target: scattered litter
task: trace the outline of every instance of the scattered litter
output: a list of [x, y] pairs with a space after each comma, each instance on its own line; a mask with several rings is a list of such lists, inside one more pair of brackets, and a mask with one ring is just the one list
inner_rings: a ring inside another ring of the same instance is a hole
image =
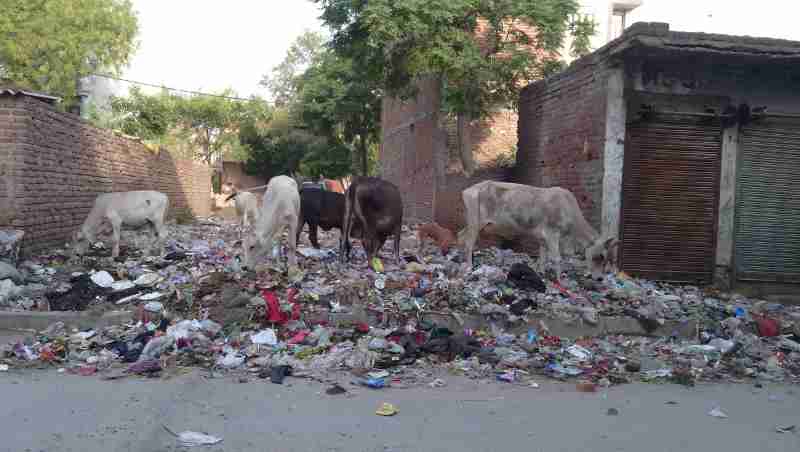
[[91, 276], [91, 280], [98, 286], [103, 288], [107, 288], [111, 287], [115, 281], [113, 277], [109, 273], [105, 271], [100, 271], [95, 273]]
[[788, 426], [780, 426], [776, 427], [776, 432], [779, 433], [794, 433], [796, 429], [796, 425], [792, 425]]
[[[535, 272], [539, 262], [527, 254], [487, 247], [474, 253], [475, 271], [463, 274], [464, 253], [454, 247], [447, 256], [428, 242], [418, 251], [414, 227], [403, 229], [401, 243], [413, 242], [414, 249], [400, 249], [405, 262], [383, 261], [385, 250], [369, 262], [356, 240], [351, 264], [337, 263], [339, 231], [319, 231], [320, 249], [300, 246], [298, 268], [289, 271], [263, 263], [247, 273], [240, 268], [241, 232], [234, 222], [211, 218], [184, 225], [169, 224], [164, 254], [150, 257], [135, 244], [151, 239], [135, 231], [123, 231], [121, 258], [115, 260], [100, 252], [77, 261], [54, 251], [15, 264], [13, 280], [0, 278], [0, 310], [103, 312], [122, 309], [133, 312], [133, 322], [81, 332], [69, 331], [62, 325], [40, 331], [33, 340], [8, 344], [0, 358], [11, 368], [47, 364], [79, 375], [152, 376], [191, 367], [207, 369], [212, 376], [233, 372], [235, 381], [244, 373], [281, 382], [290, 374], [327, 381], [329, 371], [351, 371], [353, 384], [377, 390], [390, 387], [443, 387], [445, 374], [536, 389], [543, 377], [570, 382], [577, 390], [590, 392], [635, 381], [692, 385], [701, 382], [792, 382], [800, 372], [800, 308], [701, 287], [661, 283], [637, 278], [623, 273], [605, 274], [600, 280], [587, 278], [581, 257], [564, 256], [559, 280]], [[576, 338], [556, 335], [566, 325], [579, 328], [618, 318], [634, 319], [652, 336], [615, 334]], [[362, 322], [352, 323], [350, 317], [364, 317]]]
[[728, 418], [728, 415], [722, 411], [719, 407], [716, 407], [709, 411], [708, 415], [717, 418]]
[[326, 390], [326, 394], [331, 395], [339, 395], [347, 392], [347, 390], [338, 384], [334, 384]]
[[382, 404], [375, 413], [376, 414], [382, 416], [392, 416], [396, 415], [399, 411], [393, 404], [387, 403], [382, 403]]
[[176, 433], [170, 429], [165, 425], [162, 427], [169, 433], [176, 437], [181, 446], [186, 447], [205, 446], [218, 444], [224, 440], [222, 438], [209, 435], [205, 433], [186, 431], [180, 433]]
[[619, 414], [619, 410], [615, 408], [609, 408], [606, 413], [606, 415], [611, 416], [618, 416]]

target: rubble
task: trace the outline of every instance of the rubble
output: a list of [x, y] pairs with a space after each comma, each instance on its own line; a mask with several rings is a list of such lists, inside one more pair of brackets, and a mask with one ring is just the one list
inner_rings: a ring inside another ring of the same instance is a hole
[[[242, 272], [239, 262], [239, 226], [212, 218], [190, 225], [170, 225], [164, 256], [147, 256], [136, 250], [137, 232], [124, 231], [121, 258], [113, 260], [106, 249], [96, 247], [83, 259], [68, 257], [60, 250], [19, 263], [20, 279], [0, 278], [0, 310], [110, 310], [124, 307], [136, 313], [133, 323], [86, 331], [70, 330], [60, 323], [0, 350], [0, 361], [11, 368], [47, 365], [67, 368], [68, 373], [105, 378], [154, 377], [186, 367], [265, 378], [279, 385], [286, 378], [323, 377], [340, 372], [351, 372], [350, 383], [379, 391], [389, 387], [444, 386], [447, 374], [536, 388], [541, 377], [573, 382], [576, 391], [593, 392], [600, 388], [634, 381], [691, 384], [700, 381], [797, 381], [800, 361], [800, 309], [698, 287], [670, 285], [632, 278], [622, 273], [605, 275], [601, 282], [584, 277], [578, 259], [563, 262], [564, 276], [556, 281], [534, 272], [536, 261], [528, 255], [494, 248], [475, 252], [476, 269], [465, 276], [457, 271], [464, 255], [454, 248], [445, 256], [432, 243], [419, 253], [412, 229], [404, 228], [400, 263], [388, 258], [367, 264], [363, 251], [355, 246], [353, 264], [338, 265], [338, 232], [320, 233], [321, 250], [307, 247], [304, 233], [298, 248], [299, 271], [290, 275], [268, 261], [254, 271]], [[594, 334], [589, 337], [554, 335], [552, 325], [570, 325], [578, 331], [597, 331], [611, 319], [636, 319], [645, 335]], [[695, 325], [691, 335], [677, 334], [671, 325]], [[343, 394], [344, 388], [332, 385], [329, 394]]]

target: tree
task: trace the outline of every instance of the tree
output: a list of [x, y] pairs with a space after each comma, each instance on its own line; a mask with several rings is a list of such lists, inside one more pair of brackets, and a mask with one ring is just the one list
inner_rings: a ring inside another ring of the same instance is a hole
[[[573, 18], [578, 16], [579, 4], [574, 0], [385, 0], [356, 1], [314, 0], [323, 6], [323, 20], [334, 30], [334, 47], [347, 54], [364, 51], [363, 39], [370, 50], [365, 56], [371, 65], [380, 65], [382, 84], [391, 96], [410, 97], [416, 92], [415, 81], [421, 77], [438, 76], [444, 85], [444, 107], [449, 112], [466, 114], [474, 118], [489, 115], [493, 107], [513, 104], [523, 83], [545, 76], [548, 67], [559, 59], [559, 51], [567, 34], [576, 35], [578, 45], [585, 45], [585, 36], [593, 33], [593, 26], [573, 26]], [[522, 24], [531, 26], [537, 35], [529, 36]], [[479, 30], [480, 19], [485, 27]]]
[[136, 48], [135, 38], [138, 31], [138, 22], [130, 0], [4, 0], [0, 17], [0, 78], [6, 78], [34, 89], [59, 95], [69, 102], [75, 97], [77, 80], [99, 69], [116, 75], [129, 60]]
[[[418, 79], [432, 77], [441, 82], [443, 113], [463, 119], [476, 119], [489, 116], [496, 107], [515, 107], [521, 86], [529, 82], [541, 78], [560, 67], [559, 52], [567, 35], [574, 35], [572, 53], [580, 54], [588, 50], [589, 37], [594, 33], [594, 22], [578, 18], [579, 4], [574, 0], [312, 0], [322, 7], [322, 20], [333, 32], [332, 47], [336, 53], [351, 59], [364, 78], [374, 80], [388, 95], [407, 99], [416, 96]], [[466, 172], [471, 172], [471, 156], [462, 150], [462, 158]], [[525, 30], [535, 29], [535, 36]]]
[[124, 133], [141, 138], [147, 142], [164, 146], [180, 156], [194, 158], [210, 163], [216, 158], [225, 154], [240, 159], [246, 158], [247, 153], [239, 139], [239, 130], [243, 123], [256, 124], [266, 121], [269, 117], [270, 110], [262, 99], [254, 98], [247, 101], [231, 99], [236, 94], [227, 90], [218, 95], [210, 96], [197, 95], [189, 97], [176, 95], [164, 90], [155, 95], [146, 95], [137, 88], [132, 88], [127, 97], [111, 97], [112, 114], [116, 118], [111, 122]]
[[134, 86], [130, 89], [127, 97], [111, 97], [111, 109], [113, 114], [112, 125], [117, 125], [122, 132], [129, 135], [138, 137], [146, 141], [158, 141], [165, 137], [176, 124], [178, 119], [176, 109], [177, 99], [166, 90], [162, 90], [158, 95], [145, 95], [139, 88]]
[[263, 76], [260, 84], [268, 89], [272, 95], [275, 105], [281, 107], [288, 105], [295, 98], [297, 91], [297, 79], [308, 67], [313, 65], [324, 51], [325, 36], [318, 32], [306, 31], [293, 42], [284, 59], [280, 64], [272, 69], [271, 74]]
[[358, 149], [360, 171], [363, 175], [369, 173], [368, 155], [370, 146], [379, 141], [379, 126], [381, 107], [380, 91], [375, 81], [363, 78], [353, 59], [341, 56], [333, 52], [328, 52], [318, 60], [317, 64], [309, 68], [298, 81], [299, 93], [295, 108], [298, 118], [311, 129], [332, 138], [336, 137]]
[[327, 138], [298, 127], [293, 122], [290, 114], [286, 109], [275, 111], [269, 123], [260, 127], [254, 124], [247, 124], [242, 127], [240, 133], [240, 140], [249, 150], [249, 157], [245, 163], [245, 170], [251, 174], [259, 174], [267, 179], [280, 174], [302, 175], [317, 177], [323, 174], [328, 177], [339, 177], [348, 174], [350, 166], [349, 148], [341, 143], [331, 142]]

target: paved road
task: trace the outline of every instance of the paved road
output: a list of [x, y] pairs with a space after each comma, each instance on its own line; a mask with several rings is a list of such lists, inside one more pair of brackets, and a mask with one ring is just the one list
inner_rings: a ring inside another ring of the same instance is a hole
[[[177, 431], [194, 430], [224, 437], [223, 444], [195, 450], [226, 451], [543, 451], [799, 451], [800, 434], [780, 434], [773, 431], [777, 425], [800, 425], [799, 391], [795, 387], [778, 385], [757, 389], [749, 385], [713, 385], [690, 389], [674, 385], [628, 385], [612, 389], [607, 393], [576, 393], [574, 385], [544, 382], [539, 389], [515, 387], [494, 382], [482, 383], [450, 377], [446, 388], [429, 388], [372, 390], [350, 387], [350, 395], [328, 396], [323, 383], [289, 378], [282, 387], [253, 377], [246, 384], [229, 377], [209, 379], [198, 372], [165, 380], [132, 379], [108, 381], [38, 370], [13, 370], [0, 374], [0, 451], [99, 451], [181, 451], [174, 438], [161, 427], [163, 423]], [[381, 402], [395, 403], [400, 412], [394, 417], [379, 417], [373, 413]], [[729, 415], [729, 419], [715, 419], [706, 414], [717, 404]], [[608, 408], [618, 409], [619, 416], [607, 416]]]

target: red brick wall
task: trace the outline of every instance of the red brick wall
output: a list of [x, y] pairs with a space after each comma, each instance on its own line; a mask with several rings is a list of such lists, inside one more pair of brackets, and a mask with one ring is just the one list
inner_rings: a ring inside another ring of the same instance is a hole
[[515, 182], [544, 187], [559, 186], [571, 190], [575, 195], [588, 221], [596, 228], [600, 228], [602, 205], [603, 151], [605, 143], [606, 80], [604, 71], [589, 63], [580, 61], [563, 73], [525, 88], [520, 96], [519, 144]]
[[[471, 121], [463, 125], [461, 133], [464, 146], [470, 148], [477, 167], [476, 173], [470, 179], [463, 175], [458, 142], [458, 126], [455, 118], [444, 118], [440, 116], [441, 104], [440, 89], [436, 80], [427, 80], [419, 83], [419, 92], [415, 100], [408, 102], [385, 98], [382, 107], [382, 139], [380, 157], [381, 177], [398, 185], [404, 200], [404, 217], [407, 222], [435, 220], [455, 229], [463, 225], [463, 204], [460, 191], [473, 184], [485, 180], [508, 180], [510, 176], [508, 169], [497, 167], [499, 157], [512, 158], [517, 145], [517, 113], [510, 110], [499, 111], [488, 119]], [[485, 50], [490, 44], [486, 38], [487, 22], [481, 18], [476, 31], [476, 38]], [[535, 32], [531, 26], [515, 22], [514, 27], [535, 39]], [[531, 45], [531, 52], [538, 51]]]
[[266, 185], [268, 181], [262, 177], [250, 175], [244, 172], [243, 163], [239, 162], [223, 162], [222, 184], [230, 182], [239, 190], [245, 190], [252, 187]]
[[440, 171], [439, 165], [440, 155], [446, 154], [446, 138], [444, 132], [438, 128], [439, 94], [439, 86], [435, 80], [428, 80], [420, 83], [420, 92], [415, 101], [403, 102], [397, 99], [384, 98], [382, 112], [382, 138], [380, 154], [381, 177], [397, 185], [403, 197], [405, 222], [430, 221], [434, 216], [437, 175]]
[[43, 102], [27, 97], [0, 96], [0, 155], [6, 163], [0, 164], [0, 204], [12, 198], [10, 213], [0, 220], [0, 227], [14, 227], [26, 231], [24, 250], [30, 252], [62, 245], [84, 220], [99, 193], [149, 189], [163, 192], [170, 197], [169, 216], [186, 209], [199, 216], [210, 214], [211, 171], [208, 166], [191, 161], [176, 160], [167, 152], [152, 152], [140, 143], [122, 137], [110, 131], [95, 128], [75, 115], [59, 112]]

